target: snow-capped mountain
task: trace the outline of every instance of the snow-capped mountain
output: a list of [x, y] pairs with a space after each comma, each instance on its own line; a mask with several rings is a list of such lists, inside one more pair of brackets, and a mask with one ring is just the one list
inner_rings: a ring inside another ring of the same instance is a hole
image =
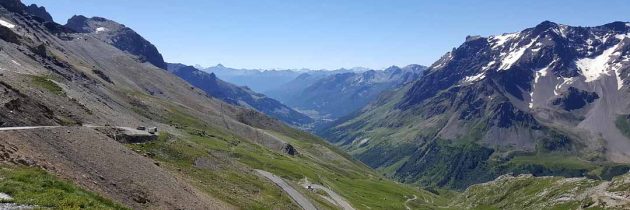
[[[628, 78], [630, 71], [630, 23], [617, 22], [595, 27], [574, 27], [546, 21], [534, 27], [519, 32], [487, 37], [471, 36], [459, 47], [448, 53], [432, 65], [421, 79], [367, 109], [355, 118], [343, 122], [323, 134], [333, 141], [356, 153], [359, 158], [373, 167], [386, 167], [398, 164], [388, 171], [399, 179], [460, 188], [472, 183], [489, 180], [502, 173], [511, 172], [573, 176], [589, 173], [593, 166], [605, 162], [630, 163], [630, 106]], [[578, 160], [586, 165], [578, 170], [565, 168], [562, 164], [551, 167], [542, 163], [549, 155]], [[434, 164], [450, 166], [436, 170]]]

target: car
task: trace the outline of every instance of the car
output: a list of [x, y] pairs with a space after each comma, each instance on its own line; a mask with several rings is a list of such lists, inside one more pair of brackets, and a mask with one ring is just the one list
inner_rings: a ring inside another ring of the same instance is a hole
[[157, 127], [152, 127], [148, 129], [148, 131], [150, 134], [154, 134], [157, 133], [157, 129], [158, 131]]

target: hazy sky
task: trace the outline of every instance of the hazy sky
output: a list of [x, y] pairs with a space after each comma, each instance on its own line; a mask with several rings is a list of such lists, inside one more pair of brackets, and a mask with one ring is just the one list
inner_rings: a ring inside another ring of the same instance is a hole
[[426, 0], [105, 0], [22, 0], [25, 4], [35, 3], [45, 6], [57, 22], [63, 23], [74, 14], [106, 17], [131, 27], [157, 46], [167, 61], [209, 66], [221, 63], [230, 67], [253, 68], [322, 68], [333, 69], [358, 66], [380, 68], [392, 65], [404, 65], [413, 63], [429, 65], [446, 52], [462, 43], [467, 35], [488, 35], [519, 31], [547, 20], [570, 25], [590, 26], [599, 25], [617, 20], [630, 21], [630, 2], [622, 0], [595, 1], [591, 0], [521, 0], [517, 1], [491, 0], [432, 1]]

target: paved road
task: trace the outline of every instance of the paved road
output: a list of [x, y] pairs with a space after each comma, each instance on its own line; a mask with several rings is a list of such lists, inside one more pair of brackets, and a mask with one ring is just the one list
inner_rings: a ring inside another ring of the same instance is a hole
[[[22, 127], [0, 127], [0, 131], [10, 131], [23, 130], [44, 129], [49, 128], [53, 128], [70, 127], [68, 126], [26, 126]], [[117, 126], [113, 128], [117, 128], [125, 131], [126, 134], [131, 135], [153, 135], [148, 132], [149, 131], [143, 130], [137, 130], [136, 128], [126, 127], [121, 127]], [[106, 126], [85, 125], [83, 125], [83, 127], [92, 128], [105, 128]]]
[[281, 178], [271, 173], [261, 170], [256, 169], [255, 171], [262, 175], [273, 182], [281, 188], [300, 206], [304, 209], [307, 210], [317, 210], [313, 204], [306, 197], [300, 193], [287, 183]]
[[413, 198], [407, 199], [405, 203], [404, 204], [407, 210], [411, 210], [411, 207], [408, 206], [408, 203], [412, 201], [417, 199], [417, 196], [415, 195], [413, 195]]
[[350, 203], [346, 201], [343, 197], [339, 195], [330, 189], [326, 187], [319, 185], [315, 184], [311, 184], [311, 187], [314, 189], [319, 189], [325, 191], [335, 202], [335, 203], [343, 209], [346, 210], [355, 210], [350, 204]]
[[62, 126], [27, 126], [25, 127], [2, 127], [1, 126], [0, 131], [6, 131], [23, 130], [30, 130], [34, 129], [49, 128], [58, 128]]

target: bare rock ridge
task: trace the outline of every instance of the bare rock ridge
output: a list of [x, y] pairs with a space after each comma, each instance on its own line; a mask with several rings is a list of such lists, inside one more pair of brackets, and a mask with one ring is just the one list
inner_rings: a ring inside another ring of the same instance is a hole
[[139, 57], [143, 61], [148, 62], [162, 69], [166, 69], [167, 67], [162, 56], [154, 45], [145, 39], [133, 30], [119, 23], [100, 17], [94, 17], [90, 18], [80, 15], [75, 15], [68, 20], [65, 26], [80, 33], [90, 33], [101, 40], [111, 44], [119, 49]]
[[40, 18], [45, 22], [54, 22], [52, 16], [47, 12], [45, 7], [36, 5], [37, 4], [32, 4], [25, 8], [28, 13], [32, 14], [32, 15]]

